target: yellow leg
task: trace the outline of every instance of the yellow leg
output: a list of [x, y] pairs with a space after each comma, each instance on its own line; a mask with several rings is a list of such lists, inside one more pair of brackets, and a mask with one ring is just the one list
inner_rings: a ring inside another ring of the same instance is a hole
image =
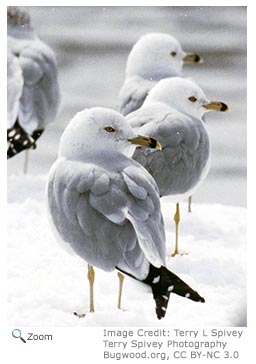
[[[90, 288], [89, 289], [90, 309], [90, 312], [94, 312], [94, 294], [93, 289], [95, 273], [93, 268], [94, 267], [88, 264], [88, 273], [87, 277], [89, 281]], [[78, 318], [82, 318], [86, 316], [86, 314], [84, 313], [78, 314], [80, 313], [74, 312], [74, 315], [78, 317]]]
[[191, 213], [192, 198], [192, 196], [189, 196], [188, 201], [188, 212]]
[[119, 272], [117, 273], [119, 280], [119, 288], [118, 303], [118, 309], [121, 309], [121, 302], [122, 292], [124, 277], [125, 279], [124, 275]]
[[25, 157], [24, 166], [23, 170], [24, 174], [27, 174], [28, 164], [29, 150], [30, 149], [26, 149], [25, 152]]
[[179, 203], [177, 203], [176, 206], [176, 211], [174, 217], [176, 231], [175, 242], [175, 248], [173, 253], [172, 254], [173, 257], [178, 254], [179, 254], [178, 249], [178, 227], [180, 220], [180, 214], [179, 207]]
[[94, 267], [88, 264], [88, 276], [87, 276], [89, 281], [90, 287], [89, 291], [90, 303], [90, 312], [94, 312], [94, 293], [93, 289], [95, 273], [93, 268]]

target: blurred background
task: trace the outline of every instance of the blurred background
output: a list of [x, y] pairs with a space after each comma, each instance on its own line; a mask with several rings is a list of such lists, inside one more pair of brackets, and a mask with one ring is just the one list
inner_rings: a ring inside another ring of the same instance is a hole
[[[59, 140], [64, 128], [76, 112], [88, 107], [99, 106], [116, 108], [119, 90], [123, 82], [126, 62], [130, 49], [140, 36], [149, 32], [167, 32], [177, 38], [185, 51], [198, 53], [205, 59], [202, 65], [184, 65], [184, 72], [202, 87], [209, 99], [222, 101], [228, 104], [231, 109], [231, 113], [210, 113], [206, 115], [207, 128], [210, 136], [212, 152], [212, 166], [209, 174], [204, 183], [193, 196], [193, 201], [201, 203], [219, 203], [242, 206], [246, 206], [246, 67], [247, 63], [246, 56], [247, 49], [246, 40], [246, 7], [183, 7], [86, 7], [26, 7], [30, 14], [33, 26], [42, 40], [54, 50], [57, 57], [62, 98], [61, 109], [54, 123], [50, 124], [43, 135], [39, 140], [37, 150], [29, 152], [28, 174], [46, 174], [57, 156]], [[8, 174], [23, 174], [24, 152], [8, 161]]]

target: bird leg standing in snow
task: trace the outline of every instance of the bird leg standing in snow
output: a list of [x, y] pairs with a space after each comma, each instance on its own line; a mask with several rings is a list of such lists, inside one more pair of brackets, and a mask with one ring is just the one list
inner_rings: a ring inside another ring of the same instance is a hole
[[26, 148], [25, 153], [24, 167], [23, 170], [24, 174], [27, 174], [28, 160], [29, 154], [29, 150], [27, 149]]
[[93, 266], [88, 264], [88, 278], [90, 286], [89, 297], [90, 295], [90, 312], [94, 312], [94, 294], [93, 289], [95, 273], [94, 272]]
[[173, 257], [178, 254], [179, 254], [178, 249], [178, 227], [180, 220], [180, 214], [179, 207], [179, 203], [177, 203], [176, 206], [176, 211], [174, 216], [175, 226], [176, 229], [175, 234], [175, 247], [174, 251], [171, 256]]
[[[37, 140], [42, 134], [44, 130], [45, 129], [39, 129], [35, 130], [31, 136], [35, 143]], [[26, 173], [27, 175], [28, 165], [29, 149], [26, 149], [25, 152], [25, 158], [23, 171], [25, 175]], [[37, 148], [36, 147], [36, 143], [35, 145], [34, 143], [35, 147], [34, 145], [33, 149]]]
[[192, 211], [191, 210], [192, 200], [192, 196], [189, 196], [188, 201], [188, 212], [191, 213]]
[[[89, 293], [90, 307], [89, 312], [93, 312], [92, 313], [95, 311], [94, 308], [94, 293], [93, 289], [95, 273], [92, 265], [88, 264], [88, 272], [87, 277], [89, 281]], [[86, 316], [84, 313], [80, 314], [76, 312], [74, 312], [74, 315], [78, 317], [78, 318], [82, 318]]]
[[125, 279], [124, 275], [119, 272], [117, 273], [119, 280], [119, 288], [118, 303], [118, 309], [121, 309], [121, 300], [122, 292], [124, 277]]
[[[37, 140], [42, 134], [44, 130], [45, 129], [39, 129], [35, 130], [31, 136], [33, 139], [35, 143]], [[25, 154], [24, 169], [23, 167], [24, 174], [27, 174], [28, 166], [29, 149], [27, 149], [25, 150]], [[36, 147], [36, 143], [35, 146], [32, 148], [35, 149]]]

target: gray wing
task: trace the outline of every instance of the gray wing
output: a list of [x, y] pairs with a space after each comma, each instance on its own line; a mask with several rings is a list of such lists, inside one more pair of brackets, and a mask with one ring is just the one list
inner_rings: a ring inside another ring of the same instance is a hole
[[44, 129], [47, 124], [53, 121], [57, 113], [60, 99], [56, 60], [53, 52], [49, 47], [39, 40], [33, 40], [28, 46], [21, 50], [19, 57], [19, 61], [22, 71], [24, 84], [19, 106], [19, 123], [28, 133], [32, 133], [36, 129]]
[[127, 194], [129, 198], [129, 205], [127, 219], [131, 221], [136, 232], [139, 243], [140, 246], [148, 260], [154, 265], [158, 266], [164, 264], [166, 255], [165, 248], [165, 234], [163, 220], [161, 212], [158, 188], [154, 180], [141, 166], [131, 165], [123, 170], [123, 177], [130, 194]]
[[[195, 186], [198, 182], [209, 158], [209, 139], [205, 128], [201, 121], [186, 116], [175, 111], [171, 111], [167, 113], [155, 115], [154, 121], [146, 124], [139, 129], [137, 133], [148, 135], [154, 138], [160, 142], [162, 146], [162, 150], [157, 152], [153, 152], [137, 148], [133, 157], [137, 161], [144, 166], [157, 182], [161, 196], [168, 195], [183, 194]], [[138, 113], [137, 117], [142, 123], [143, 115]]]
[[64, 240], [70, 243], [75, 251], [88, 262], [104, 270], [112, 270], [117, 266], [130, 268], [130, 274], [135, 269], [139, 270], [142, 263], [146, 258], [153, 264], [158, 266], [163, 264], [165, 259], [165, 243], [164, 228], [156, 185], [152, 178], [145, 172], [141, 166], [125, 168], [122, 173], [109, 173], [105, 169], [93, 164], [81, 164], [74, 166], [73, 162], [59, 161], [53, 168], [49, 179], [48, 190], [48, 202], [52, 218], [57, 229]]
[[162, 103], [159, 106], [159, 103], [153, 103], [155, 104], [144, 105], [139, 109], [131, 113], [125, 117], [125, 118], [136, 132], [138, 132], [138, 130], [142, 130], [142, 126], [143, 127], [147, 125], [151, 125], [149, 129], [151, 132], [151, 128], [155, 128], [158, 124], [163, 122], [170, 114], [170, 108], [166, 105]]
[[17, 118], [19, 107], [19, 101], [22, 93], [23, 85], [23, 81], [22, 70], [19, 63], [18, 59], [8, 48], [7, 61], [7, 128], [9, 129], [13, 127]]
[[154, 86], [155, 82], [151, 81], [138, 77], [131, 77], [126, 80], [120, 91], [119, 97], [120, 103], [119, 110], [124, 116], [140, 108], [144, 102], [144, 101], [152, 87]]

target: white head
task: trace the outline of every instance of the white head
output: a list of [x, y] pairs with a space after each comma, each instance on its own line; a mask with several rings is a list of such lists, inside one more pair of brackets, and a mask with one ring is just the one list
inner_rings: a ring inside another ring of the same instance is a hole
[[[16, 48], [18, 47], [17, 42], [10, 37], [16, 38], [22, 41], [30, 40], [32, 39], [36, 39], [37, 37], [36, 33], [31, 25], [30, 16], [27, 11], [25, 7], [11, 6], [7, 8], [7, 26], [8, 40], [8, 44], [11, 48], [19, 53], [19, 48], [17, 51]], [[19, 47], [25, 47], [25, 43], [23, 46], [19, 44]]]
[[127, 76], [132, 76], [137, 75], [147, 79], [149, 79], [157, 81], [165, 77], [182, 76], [182, 68], [184, 62], [192, 62], [201, 63], [203, 59], [199, 56], [194, 54], [187, 54], [183, 51], [179, 42], [171, 35], [163, 33], [150, 33], [141, 37], [133, 47], [130, 53], [127, 61], [126, 72]]
[[149, 94], [144, 103], [145, 106], [150, 103], [155, 102], [162, 102], [171, 107], [183, 113], [196, 118], [201, 119], [206, 112], [211, 110], [222, 111], [229, 111], [228, 106], [222, 102], [218, 101], [209, 101], [202, 89], [196, 84], [190, 80], [178, 77], [174, 77], [170, 78], [167, 78], [160, 81], [152, 88]]
[[154, 139], [145, 137], [137, 136], [130, 125], [121, 114], [113, 110], [99, 107], [89, 109], [86, 109], [76, 114], [74, 118], [70, 122], [63, 133], [60, 142], [59, 155], [72, 159], [79, 159], [84, 157], [88, 154], [95, 153], [102, 153], [110, 151], [115, 151], [124, 154], [128, 156], [132, 156], [137, 145], [142, 145], [150, 147], [159, 147]]
[[10, 25], [18, 27], [25, 27], [29, 28], [30, 26], [30, 16], [27, 11], [23, 8], [18, 7], [14, 6], [9, 6], [7, 9], [7, 21], [8, 25]]

